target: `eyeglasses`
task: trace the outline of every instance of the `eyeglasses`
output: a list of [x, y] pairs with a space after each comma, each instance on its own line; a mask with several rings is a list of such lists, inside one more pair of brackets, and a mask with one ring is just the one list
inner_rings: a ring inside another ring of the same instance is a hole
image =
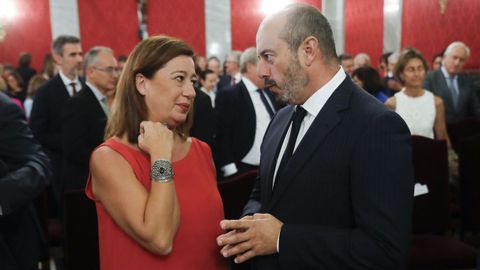
[[109, 73], [115, 75], [119, 75], [121, 72], [121, 70], [117, 68], [113, 67], [101, 68], [97, 67], [93, 67], [94, 69], [104, 72]]

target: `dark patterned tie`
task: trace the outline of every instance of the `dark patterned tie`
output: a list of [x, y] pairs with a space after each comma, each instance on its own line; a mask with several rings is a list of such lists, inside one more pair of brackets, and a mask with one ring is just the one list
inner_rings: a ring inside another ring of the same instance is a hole
[[299, 131], [302, 122], [307, 112], [306, 111], [303, 107], [299, 106], [297, 106], [296, 110], [292, 118], [292, 125], [290, 135], [287, 146], [284, 153], [276, 175], [276, 179], [280, 179], [279, 177], [281, 176], [293, 153], [293, 152]]
[[73, 82], [69, 84], [72, 86], [73, 92], [72, 96], [76, 94], [77, 93], [76, 84], [77, 83]]

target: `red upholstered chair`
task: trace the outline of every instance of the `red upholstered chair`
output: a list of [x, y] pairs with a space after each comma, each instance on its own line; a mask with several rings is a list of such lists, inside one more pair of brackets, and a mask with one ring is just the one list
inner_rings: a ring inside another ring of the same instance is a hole
[[85, 190], [65, 191], [64, 200], [64, 218], [65, 240], [64, 250], [65, 260], [65, 269], [72, 270], [95, 270], [99, 269], [98, 229], [95, 203], [86, 197]]
[[242, 174], [229, 178], [218, 183], [218, 188], [223, 201], [225, 217], [227, 219], [236, 219], [240, 217], [242, 213], [244, 207], [248, 200], [254, 184], [255, 180], [257, 176], [257, 170], [252, 170]]
[[411, 269], [433, 270], [454, 268], [457, 269], [474, 268], [476, 265], [477, 251], [472, 247], [452, 237], [447, 234], [450, 228], [450, 217], [448, 171], [448, 161], [447, 146], [445, 141], [433, 140], [419, 136], [412, 136], [412, 152], [416, 183], [427, 185], [429, 193], [415, 197], [414, 201], [413, 218], [413, 233], [411, 249], [411, 254], [408, 268]]

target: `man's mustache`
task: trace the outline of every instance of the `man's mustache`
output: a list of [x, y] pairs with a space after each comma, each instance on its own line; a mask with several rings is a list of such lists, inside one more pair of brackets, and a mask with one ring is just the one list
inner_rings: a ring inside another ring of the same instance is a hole
[[276, 81], [272, 79], [266, 78], [264, 79], [265, 87], [265, 88], [269, 88], [277, 85]]

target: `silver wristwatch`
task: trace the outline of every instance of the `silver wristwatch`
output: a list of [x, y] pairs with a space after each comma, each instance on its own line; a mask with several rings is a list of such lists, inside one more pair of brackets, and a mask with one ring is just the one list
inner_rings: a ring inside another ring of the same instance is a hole
[[168, 160], [162, 159], [158, 159], [160, 160], [155, 160], [152, 166], [151, 171], [151, 175], [152, 181], [162, 183], [167, 183], [172, 181], [174, 176], [172, 165]]

